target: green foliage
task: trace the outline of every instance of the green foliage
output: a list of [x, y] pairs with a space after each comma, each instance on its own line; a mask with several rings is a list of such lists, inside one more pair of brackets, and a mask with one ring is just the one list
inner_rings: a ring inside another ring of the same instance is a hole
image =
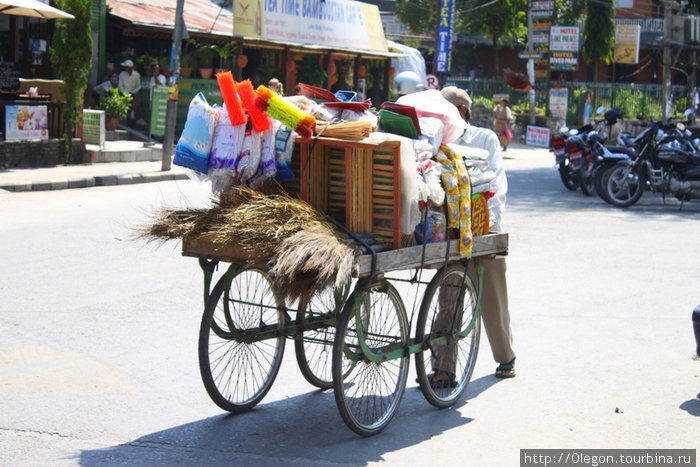
[[615, 96], [615, 108], [621, 111], [624, 117], [630, 119], [634, 119], [641, 115], [645, 118], [661, 119], [662, 115], [662, 111], [660, 102], [648, 96], [639, 89], [617, 89]]
[[150, 64], [155, 61], [157, 61], [156, 57], [153, 56], [147, 53], [145, 53], [139, 57], [135, 60], [135, 64], [141, 67], [140, 73], [144, 76], [150, 69]]
[[306, 54], [301, 61], [297, 61], [298, 69], [298, 75], [297, 82], [319, 87], [323, 87], [328, 77], [327, 73], [319, 63], [319, 56], [312, 54]]
[[72, 14], [75, 19], [57, 19], [50, 48], [51, 64], [64, 82], [63, 90], [66, 96], [66, 105], [64, 110], [65, 124], [64, 138], [65, 144], [65, 153], [68, 161], [71, 157], [71, 139], [81, 118], [82, 96], [87, 86], [87, 74], [91, 66], [92, 58], [92, 42], [90, 25], [92, 20], [92, 0], [56, 0], [56, 7]]
[[131, 102], [133, 98], [130, 94], [120, 92], [118, 88], [110, 88], [106, 95], [101, 97], [98, 106], [98, 108], [105, 111], [106, 116], [111, 117], [116, 117], [122, 120], [127, 118], [129, 110], [131, 109]]
[[197, 48], [196, 54], [197, 66], [200, 68], [213, 68], [215, 59], [217, 58], [218, 54], [217, 50], [215, 49], [213, 45], [206, 44], [202, 44]]
[[197, 59], [196, 52], [191, 51], [185, 53], [181, 56], [180, 63], [181, 68], [195, 68], [197, 65]]
[[574, 26], [580, 24], [585, 14], [586, 0], [560, 0], [555, 3], [555, 22], [559, 25], [569, 25]]
[[613, 53], [615, 30], [615, 25], [613, 17], [615, 13], [613, 0], [587, 0], [587, 15], [582, 32], [583, 42], [581, 51], [583, 59], [588, 63], [600, 60], [606, 63], [611, 63], [613, 59]]
[[[500, 0], [496, 2], [487, 2], [475, 5], [474, 0], [456, 0], [454, 20], [455, 34], [464, 33], [477, 37], [483, 35], [490, 39], [494, 45], [524, 42], [527, 34], [527, 0]], [[412, 33], [434, 35], [437, 27], [439, 2], [432, 0], [396, 0], [396, 13], [399, 20], [409, 28]]]
[[234, 66], [233, 60], [239, 48], [237, 43], [233, 42], [230, 42], [223, 46], [215, 45], [211, 46], [217, 53], [219, 57], [220, 62], [219, 63], [220, 68], [223, 68], [228, 70], [232, 70]]
[[472, 101], [472, 107], [483, 106], [487, 108], [492, 109], [495, 105], [495, 104], [492, 98], [480, 96], [478, 97], [474, 97]]

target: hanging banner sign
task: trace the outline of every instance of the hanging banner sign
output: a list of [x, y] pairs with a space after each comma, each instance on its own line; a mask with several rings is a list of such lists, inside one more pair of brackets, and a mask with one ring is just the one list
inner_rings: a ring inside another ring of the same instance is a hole
[[614, 57], [614, 62], [628, 64], [637, 64], [639, 61], [639, 56], [641, 29], [641, 25], [622, 25], [616, 24], [615, 34]]
[[234, 4], [234, 34], [265, 39], [325, 46], [380, 51], [387, 51], [386, 39], [377, 6], [356, 1], [346, 0], [236, 0]]
[[575, 26], [553, 26], [550, 30], [549, 57], [549, 66], [550, 70], [572, 71], [576, 71], [578, 67], [579, 35], [579, 27]]
[[451, 56], [452, 34], [454, 11], [454, 0], [440, 0], [439, 4], [436, 59], [436, 72], [443, 73], [449, 73], [451, 69]]

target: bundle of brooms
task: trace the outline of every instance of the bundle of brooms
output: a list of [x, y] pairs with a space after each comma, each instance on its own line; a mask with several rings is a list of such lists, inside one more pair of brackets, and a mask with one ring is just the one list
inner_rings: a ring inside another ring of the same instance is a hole
[[355, 250], [345, 242], [344, 236], [316, 210], [308, 204], [286, 194], [276, 195], [265, 195], [245, 187], [235, 188], [234, 203], [225, 207], [215, 203], [210, 209], [162, 209], [154, 213], [152, 223], [137, 230], [136, 235], [140, 239], [160, 241], [210, 234], [215, 244], [240, 247], [262, 262], [267, 262], [274, 287], [291, 302], [298, 298], [307, 303], [312, 294], [330, 287], [341, 288], [351, 276]]
[[332, 124], [316, 124], [315, 133], [323, 136], [341, 139], [356, 140], [361, 140], [369, 136], [373, 130], [370, 121], [357, 121], [353, 122], [347, 122]]

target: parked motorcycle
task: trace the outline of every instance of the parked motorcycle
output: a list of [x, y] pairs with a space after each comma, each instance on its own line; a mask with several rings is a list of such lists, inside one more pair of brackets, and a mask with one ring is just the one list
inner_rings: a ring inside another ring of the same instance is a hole
[[[566, 144], [567, 137], [562, 130], [562, 133], [553, 137], [551, 141], [551, 150], [555, 157], [555, 162], [562, 182], [568, 190], [575, 191], [578, 187], [578, 179], [575, 175], [570, 161], [568, 156]], [[566, 128], [562, 128], [563, 131]]]
[[[609, 147], [605, 145], [606, 139], [602, 132], [601, 123], [610, 129], [623, 116], [617, 109], [609, 109], [604, 115], [603, 119], [588, 124], [577, 130], [570, 130], [565, 127], [560, 129], [562, 134], [552, 139], [552, 149], [556, 156], [560, 174], [565, 186], [572, 191], [579, 187], [585, 195], [590, 196], [597, 192], [604, 200], [601, 178], [607, 168], [622, 160], [628, 160], [635, 152], [631, 149], [620, 146]], [[599, 115], [605, 111], [604, 107], [600, 107], [596, 110]], [[568, 132], [569, 136], [564, 137]]]
[[631, 160], [619, 162], [607, 170], [604, 176], [605, 194], [611, 204], [620, 207], [628, 207], [636, 203], [642, 196], [646, 188], [663, 194], [664, 200], [667, 195], [672, 195], [683, 202], [700, 198], [700, 152], [698, 148], [699, 140], [691, 141], [691, 134], [681, 122], [675, 125], [664, 125], [659, 122], [653, 122], [633, 141], [627, 141], [636, 148], [637, 157]]

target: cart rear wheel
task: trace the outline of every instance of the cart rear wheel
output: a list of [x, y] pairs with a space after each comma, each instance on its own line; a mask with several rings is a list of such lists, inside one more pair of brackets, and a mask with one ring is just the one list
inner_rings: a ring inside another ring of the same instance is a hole
[[[480, 320], [476, 305], [477, 292], [464, 264], [451, 264], [437, 272], [427, 287], [420, 309], [416, 325], [415, 342], [419, 343], [432, 340], [433, 342], [428, 349], [415, 354], [416, 371], [421, 390], [428, 402], [439, 408], [448, 407], [456, 403], [466, 389], [471, 377], [477, 357], [480, 332]], [[451, 379], [441, 383], [431, 381], [432, 372], [439, 369], [442, 377], [451, 373]], [[447, 345], [434, 341], [438, 337], [447, 337]], [[460, 337], [456, 333], [469, 329], [471, 324], [471, 329], [466, 336]]]
[[222, 409], [235, 413], [247, 411], [259, 403], [272, 386], [281, 364], [285, 342], [284, 334], [280, 332], [285, 324], [285, 315], [279, 299], [273, 291], [267, 274], [262, 270], [251, 268], [235, 273], [230, 270], [218, 281], [207, 302], [200, 327], [199, 342], [199, 359], [201, 376], [206, 389], [212, 400]]
[[308, 304], [300, 304], [296, 320], [297, 326], [301, 329], [312, 321], [317, 320], [324, 320], [312, 329], [302, 331], [295, 341], [295, 353], [300, 370], [305, 379], [311, 384], [321, 389], [328, 389], [333, 387], [332, 376], [332, 356], [333, 342], [338, 317], [340, 313], [337, 311], [342, 305], [348, 293], [337, 292], [331, 287], [313, 295]]
[[386, 361], [372, 362], [364, 354], [360, 344], [360, 331], [364, 337], [364, 343], [377, 354], [380, 349], [385, 353], [393, 349], [403, 349], [408, 342], [409, 326], [403, 303], [396, 289], [383, 278], [372, 283], [368, 290], [363, 290], [363, 283], [359, 283], [345, 305], [338, 324], [333, 350], [333, 382], [335, 399], [341, 415], [348, 427], [362, 436], [369, 436], [378, 433], [386, 427], [397, 411], [405, 389], [409, 365], [408, 354]]

